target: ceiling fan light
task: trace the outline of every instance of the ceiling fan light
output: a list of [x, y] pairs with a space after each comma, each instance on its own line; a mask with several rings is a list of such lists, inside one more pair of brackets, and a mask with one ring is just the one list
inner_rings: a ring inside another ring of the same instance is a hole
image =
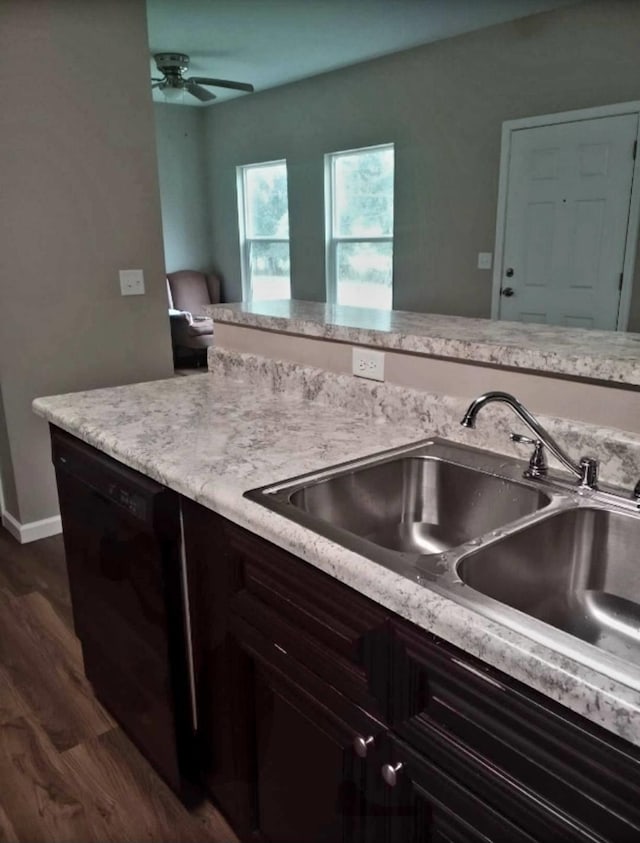
[[162, 93], [166, 102], [175, 104], [183, 102], [184, 98], [184, 89], [177, 87], [168, 86], [162, 89]]

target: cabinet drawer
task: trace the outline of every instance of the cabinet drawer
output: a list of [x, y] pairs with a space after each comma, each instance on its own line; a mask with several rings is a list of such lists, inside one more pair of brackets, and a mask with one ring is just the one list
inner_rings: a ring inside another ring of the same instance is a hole
[[358, 704], [382, 715], [375, 695], [371, 693], [363, 654], [365, 637], [385, 625], [388, 615], [383, 609], [354, 591], [278, 548], [238, 529], [230, 531], [234, 552], [241, 561], [243, 588], [234, 598], [233, 610], [294, 657]]
[[[624, 843], [640, 840], [640, 754], [631, 746], [517, 682], [407, 624], [394, 622], [393, 695], [396, 699], [395, 712], [402, 712], [406, 719], [396, 725], [396, 731], [406, 740], [416, 741], [422, 733], [427, 741], [433, 741], [433, 735], [449, 734], [458, 745], [469, 750], [466, 761], [459, 769], [460, 779], [483, 764], [488, 767], [486, 781], [502, 779], [513, 794], [518, 789], [561, 813], [566, 819], [566, 836], [558, 839], [603, 840]], [[576, 835], [569, 829], [573, 823]]]
[[272, 606], [264, 602], [245, 589], [234, 596], [232, 608], [235, 617], [241, 618], [257, 630], [283, 652], [297, 661], [348, 698], [380, 719], [383, 719], [383, 711], [378, 700], [369, 689], [366, 673], [356, 662], [330, 649], [326, 643], [299, 629], [286, 619]]
[[280, 679], [277, 680], [291, 686], [300, 696], [300, 705], [304, 709], [304, 700], [308, 697], [314, 700], [317, 707], [322, 706], [330, 717], [336, 724], [340, 724], [341, 734], [348, 732], [351, 739], [374, 737], [384, 730], [382, 723], [341, 694], [333, 687], [328, 685], [319, 677], [295, 660], [276, 643], [265, 638], [259, 630], [236, 615], [231, 623], [231, 630], [243, 651]]

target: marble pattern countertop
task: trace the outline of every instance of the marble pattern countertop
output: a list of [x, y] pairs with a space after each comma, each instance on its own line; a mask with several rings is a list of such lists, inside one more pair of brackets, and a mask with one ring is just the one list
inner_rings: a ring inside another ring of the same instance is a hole
[[279, 300], [248, 303], [231, 303], [207, 307], [215, 322], [233, 324], [280, 332], [453, 359], [634, 386], [640, 386], [640, 334], [632, 333], [582, 329], [400, 311], [387, 311], [300, 301]]
[[[211, 373], [37, 399], [33, 407], [38, 414], [90, 444], [298, 556], [402, 616], [521, 681], [640, 747], [640, 691], [572, 660], [496, 622], [491, 621], [414, 581], [403, 577], [243, 497], [244, 491], [437, 434], [458, 431], [457, 438], [480, 433], [459, 428], [459, 405], [386, 385], [360, 384], [354, 392], [352, 379], [315, 370], [217, 351], [211, 355]], [[616, 441], [621, 472], [637, 470], [640, 440], [624, 439]], [[468, 444], [483, 446], [477, 438], [466, 438]], [[487, 418], [486, 432], [495, 426]]]

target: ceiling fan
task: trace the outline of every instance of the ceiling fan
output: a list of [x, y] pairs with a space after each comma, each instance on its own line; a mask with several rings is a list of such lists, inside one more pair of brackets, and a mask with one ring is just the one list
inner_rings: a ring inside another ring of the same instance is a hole
[[181, 53], [171, 53], [167, 52], [154, 54], [156, 65], [163, 78], [152, 78], [152, 88], [161, 90], [168, 101], [176, 101], [181, 99], [184, 92], [188, 93], [205, 103], [215, 99], [216, 95], [202, 86], [209, 86], [226, 88], [249, 92], [254, 92], [254, 87], [250, 84], [218, 79], [202, 77], [192, 77], [186, 78], [182, 75], [188, 70], [190, 59], [188, 55]]

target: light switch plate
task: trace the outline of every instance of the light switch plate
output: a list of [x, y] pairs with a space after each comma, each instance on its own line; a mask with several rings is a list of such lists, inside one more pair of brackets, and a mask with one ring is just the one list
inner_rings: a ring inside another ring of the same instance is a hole
[[477, 268], [483, 270], [490, 270], [492, 267], [492, 253], [488, 253], [480, 252], [478, 256]]
[[121, 290], [121, 295], [141, 295], [145, 294], [144, 277], [143, 269], [125, 269], [119, 271], [120, 286]]

